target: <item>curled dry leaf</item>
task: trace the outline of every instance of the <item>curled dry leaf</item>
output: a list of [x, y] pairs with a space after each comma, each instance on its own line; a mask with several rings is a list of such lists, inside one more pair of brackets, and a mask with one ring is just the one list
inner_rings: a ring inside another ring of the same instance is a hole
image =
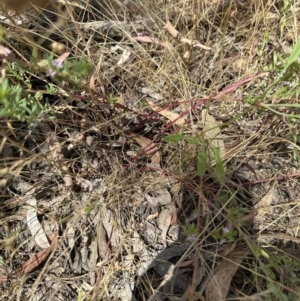
[[121, 65], [125, 63], [129, 59], [131, 55], [131, 51], [129, 51], [129, 50], [122, 47], [118, 45], [111, 47], [111, 51], [116, 53], [116, 52], [120, 50], [121, 52], [122, 50], [122, 54], [118, 62], [117, 61], [117, 65]]
[[236, 273], [242, 261], [246, 255], [246, 252], [240, 251], [234, 251], [225, 258], [223, 260], [217, 267], [213, 273], [213, 275], [207, 285], [205, 292], [206, 300], [213, 301], [225, 301], [230, 285], [231, 281], [233, 277]]

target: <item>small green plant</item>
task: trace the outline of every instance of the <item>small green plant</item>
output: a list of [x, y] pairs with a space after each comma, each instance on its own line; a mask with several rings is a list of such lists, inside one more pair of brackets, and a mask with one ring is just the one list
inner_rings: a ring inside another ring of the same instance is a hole
[[199, 232], [197, 228], [195, 223], [190, 223], [185, 226], [183, 226], [183, 233], [186, 238], [187, 241], [192, 242], [196, 240], [199, 234]]
[[[59, 83], [64, 82], [76, 89], [80, 88], [92, 68], [86, 61], [75, 61], [69, 62], [62, 59], [54, 59], [53, 55], [49, 55], [42, 66], [37, 61], [36, 54], [33, 53], [30, 64], [26, 65], [21, 63], [11, 62], [7, 64], [6, 69], [7, 76], [3, 79], [0, 85], [0, 117], [8, 118], [9, 122], [13, 119], [33, 124], [49, 111], [50, 107], [48, 99], [44, 97], [43, 93], [39, 90], [35, 91], [28, 91], [34, 88], [32, 83], [29, 77], [42, 78], [52, 78], [52, 81]], [[59, 86], [45, 80], [43, 81], [47, 95], [65, 94]], [[44, 71], [46, 74], [42, 75]]]
[[227, 241], [234, 241], [238, 236], [238, 231], [234, 229], [227, 227], [218, 227], [218, 228], [214, 230], [211, 234], [213, 238], [221, 243], [223, 243]]
[[[272, 256], [263, 256], [263, 260], [261, 260], [258, 267], [257, 266], [258, 271], [257, 275], [265, 275], [267, 278], [262, 278], [258, 277], [257, 280], [258, 283], [262, 283], [267, 282], [266, 284], [268, 288], [269, 293], [266, 300], [278, 301], [287, 300], [299, 300], [299, 296], [297, 292], [297, 288], [299, 287], [299, 272], [300, 266], [299, 261], [293, 258], [286, 255], [273, 254]], [[280, 279], [280, 282], [277, 280]]]
[[13, 118], [21, 121], [25, 121], [31, 123], [35, 121], [39, 116], [42, 113], [49, 109], [48, 103], [42, 104], [41, 99], [41, 94], [38, 92], [32, 95], [32, 94], [23, 95], [23, 89], [19, 86], [9, 86], [8, 79], [5, 77], [0, 85], [0, 117], [4, 117]]
[[109, 94], [108, 97], [108, 101], [113, 104], [117, 102], [117, 99], [112, 95], [114, 94]]
[[[215, 173], [218, 181], [222, 184], [224, 179], [225, 174], [225, 170], [222, 159], [220, 155], [220, 152], [218, 148], [211, 145], [209, 141], [205, 141], [204, 137], [200, 135], [191, 136], [187, 136], [183, 135], [183, 128], [181, 128], [178, 133], [171, 135], [166, 136], [163, 138], [165, 142], [170, 143], [178, 143], [183, 142], [187, 145], [192, 145], [197, 147], [198, 145], [199, 149], [197, 152], [197, 175], [202, 179], [206, 173], [208, 166], [209, 162], [214, 162]], [[184, 150], [184, 158], [186, 159], [195, 155], [189, 153], [189, 152]], [[207, 151], [208, 146], [212, 150], [208, 156]]]

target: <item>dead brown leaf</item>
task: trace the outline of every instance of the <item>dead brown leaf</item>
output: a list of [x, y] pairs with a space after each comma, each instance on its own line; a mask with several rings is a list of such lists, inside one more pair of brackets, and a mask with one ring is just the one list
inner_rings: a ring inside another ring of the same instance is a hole
[[213, 301], [222, 301], [226, 299], [230, 285], [232, 279], [235, 274], [240, 266], [242, 261], [246, 255], [246, 251], [234, 251], [227, 256], [223, 260], [217, 267], [213, 273], [213, 275], [207, 285], [205, 292], [206, 300]]
[[37, 202], [36, 198], [29, 193], [28, 196], [31, 196], [30, 197], [27, 202], [28, 206], [27, 205], [27, 210], [26, 219], [28, 228], [37, 245], [43, 249], [47, 249], [50, 245], [44, 230], [40, 222], [37, 217]]
[[140, 135], [135, 135], [133, 138], [138, 144], [146, 150], [149, 150], [151, 154], [152, 154], [150, 159], [152, 164], [160, 164], [161, 160], [161, 159], [158, 147], [148, 138], [144, 137]]
[[58, 240], [58, 232], [54, 231], [52, 235], [52, 241], [50, 246], [40, 251], [35, 255], [33, 256], [19, 267], [15, 270], [16, 275], [19, 277], [24, 275], [28, 273], [38, 266], [39, 264], [45, 260], [48, 256], [56, 247]]
[[224, 158], [226, 154], [226, 150], [224, 141], [220, 128], [220, 123], [212, 116], [208, 114], [208, 110], [203, 108], [202, 113], [202, 117], [203, 129], [204, 135], [208, 142], [210, 146], [214, 148], [209, 147], [210, 159], [214, 160], [211, 162], [214, 162], [215, 154], [213, 148], [219, 149], [221, 159], [222, 158]]
[[275, 190], [275, 185], [273, 185], [267, 194], [254, 206], [257, 210], [257, 214], [254, 219], [254, 224], [257, 225], [257, 228], [260, 229], [262, 228], [263, 224], [264, 215], [268, 213], [270, 213], [270, 206], [273, 200], [273, 198]]
[[146, 198], [151, 207], [154, 207], [152, 208], [159, 206], [170, 205], [172, 202], [172, 200], [170, 192], [165, 188], [164, 188], [157, 191], [156, 192], [157, 195], [155, 196], [151, 196], [148, 194], [145, 195]]
[[0, 275], [0, 282], [6, 282], [8, 279], [7, 275]]
[[8, 276], [6, 276], [10, 273], [9, 272], [8, 268], [6, 268], [2, 266], [0, 268], [0, 283], [2, 282], [6, 282], [8, 280]]
[[161, 231], [161, 233], [160, 237], [163, 241], [164, 245], [165, 243], [165, 242], [168, 230], [170, 226], [170, 224], [172, 217], [173, 212], [172, 207], [173, 206], [169, 205], [165, 207], [160, 213], [157, 221], [158, 227]]
[[107, 234], [102, 222], [99, 222], [96, 232], [97, 234], [97, 239], [98, 253], [100, 257], [101, 258], [103, 259], [109, 257], [111, 250], [110, 252], [109, 244], [107, 240]]
[[165, 117], [171, 121], [175, 124], [180, 126], [184, 124], [184, 120], [181, 119], [184, 118], [184, 116], [180, 117], [181, 116], [177, 113], [163, 109], [158, 106], [156, 106], [153, 102], [149, 101], [148, 102], [148, 103], [152, 110], [156, 111], [159, 114]]

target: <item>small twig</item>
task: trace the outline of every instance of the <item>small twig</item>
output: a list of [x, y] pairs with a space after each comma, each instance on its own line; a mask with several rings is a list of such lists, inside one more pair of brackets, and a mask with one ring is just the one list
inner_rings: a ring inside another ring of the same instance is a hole
[[201, 48], [205, 50], [212, 50], [212, 48], [206, 46], [195, 40], [191, 40], [183, 37], [181, 35], [173, 26], [168, 20], [164, 28], [174, 39], [179, 39], [180, 42], [189, 44], [189, 45], [193, 47], [197, 47]]

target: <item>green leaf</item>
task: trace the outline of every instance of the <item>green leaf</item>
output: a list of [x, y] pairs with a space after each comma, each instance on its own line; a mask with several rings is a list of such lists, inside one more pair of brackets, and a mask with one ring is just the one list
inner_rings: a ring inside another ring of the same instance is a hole
[[8, 79], [6, 78], [4, 78], [0, 86], [0, 98], [2, 99], [6, 97], [8, 86]]
[[274, 94], [274, 98], [275, 96], [278, 97], [282, 95], [286, 95], [288, 91], [288, 87], [282, 87], [282, 88], [277, 90]]
[[2, 108], [0, 111], [0, 117], [6, 116], [8, 114], [7, 110]]
[[292, 76], [295, 72], [295, 68], [288, 68], [294, 64], [292, 63], [296, 63], [298, 62], [298, 58], [300, 55], [300, 38], [293, 48], [289, 57], [286, 62], [284, 67], [281, 71], [279, 76], [278, 77], [273, 83], [270, 87], [271, 88], [277, 85], [279, 82], [288, 80], [288, 79], [292, 77]]
[[36, 113], [38, 109], [38, 102], [37, 101], [33, 102], [33, 103], [31, 107], [31, 109], [32, 113]]
[[108, 101], [113, 104], [117, 102], [117, 100], [114, 96], [113, 94], [109, 94], [108, 97]]
[[164, 141], [168, 143], [177, 143], [181, 141], [182, 139], [182, 135], [181, 135], [177, 133], [177, 134], [167, 136], [163, 138]]
[[203, 151], [198, 153], [197, 164], [197, 172], [198, 176], [202, 178], [204, 175], [206, 171], [207, 164], [208, 158], [205, 152], [204, 153]]
[[295, 46], [293, 48], [289, 57], [287, 61], [287, 64], [285, 68], [286, 70], [292, 63], [297, 61], [300, 54], [300, 39], [299, 39]]
[[186, 137], [185, 140], [188, 144], [194, 145], [198, 145], [202, 143], [199, 141], [199, 137]]
[[4, 34], [4, 30], [2, 26], [0, 28], [0, 42], [2, 42], [3, 34]]
[[173, 142], [176, 143], [180, 142], [183, 138], [183, 128], [181, 128], [181, 130], [177, 133], [173, 135], [165, 136], [163, 139], [164, 141], [169, 143]]
[[293, 62], [288, 66], [290, 67], [283, 69], [285, 70], [282, 75], [281, 77], [281, 81], [291, 81], [291, 78], [292, 80], [294, 74], [298, 74], [297, 73], [299, 69], [299, 63], [297, 62]]
[[214, 150], [215, 158], [214, 157], [216, 164], [216, 172], [219, 180], [221, 184], [224, 182], [225, 173], [225, 169], [223, 163], [223, 162], [220, 156], [220, 152], [219, 149], [215, 148]]
[[32, 52], [32, 53], [30, 61], [35, 65], [38, 63], [38, 53], [37, 48], [34, 48]]

